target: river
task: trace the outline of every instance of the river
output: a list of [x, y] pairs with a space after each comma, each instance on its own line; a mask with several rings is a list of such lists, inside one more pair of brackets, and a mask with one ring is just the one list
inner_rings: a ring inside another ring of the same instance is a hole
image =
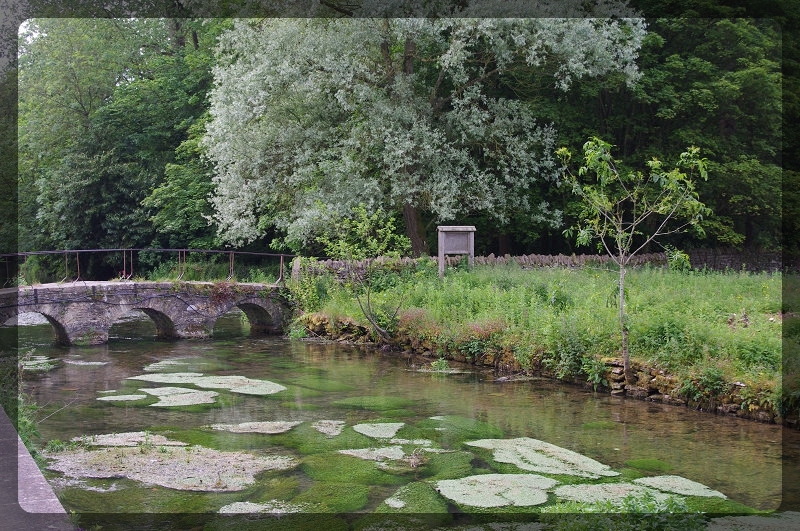
[[[108, 345], [66, 348], [53, 345], [53, 332], [48, 323], [0, 329], [5, 336], [18, 329], [19, 351], [56, 360], [49, 371], [25, 373], [24, 390], [41, 406], [39, 431], [43, 442], [104, 434], [144, 431], [192, 443], [212, 445], [221, 450], [281, 451], [297, 456], [299, 446], [286, 435], [215, 433], [210, 436], [206, 427], [221, 423], [274, 422], [311, 423], [324, 419], [340, 419], [349, 426], [377, 421], [389, 421], [406, 426], [422, 426], [432, 418], [470, 418], [502, 432], [505, 438], [529, 437], [572, 450], [621, 471], [630, 470], [633, 464], [657, 459], [669, 473], [697, 481], [742, 504], [764, 510], [777, 509], [782, 499], [782, 465], [800, 462], [800, 439], [796, 430], [693, 411], [685, 408], [614, 397], [542, 379], [518, 382], [498, 381], [493, 373], [465, 368], [464, 372], [445, 375], [416, 370], [428, 368], [430, 361], [354, 346], [270, 337], [250, 337], [240, 316], [233, 314], [221, 319], [211, 340], [156, 341], [153, 324], [145, 316], [133, 315], [112, 327]], [[181, 493], [126, 479], [71, 481], [50, 470], [46, 473], [67, 510], [79, 513], [127, 513], [216, 510], [223, 502], [244, 501], [242, 495]], [[175, 371], [268, 380], [286, 387], [286, 391], [267, 396], [219, 392], [215, 403], [206, 406], [152, 407], [97, 399], [154, 385], [129, 378], [152, 373], [165, 364]], [[261, 487], [249, 489], [247, 495], [261, 498], [284, 495], [284, 500], [311, 487], [318, 479], [307, 467], [281, 473], [271, 471]], [[395, 487], [385, 483], [366, 489], [366, 502], [358, 510], [374, 510]]]

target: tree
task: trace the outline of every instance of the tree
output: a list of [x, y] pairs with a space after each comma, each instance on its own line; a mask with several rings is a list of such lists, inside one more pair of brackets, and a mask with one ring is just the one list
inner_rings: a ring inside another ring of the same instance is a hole
[[644, 32], [643, 20], [620, 18], [595, 19], [309, 19], [241, 21], [222, 38], [211, 101], [212, 117], [204, 143], [215, 166], [215, 216], [222, 238], [235, 244], [254, 240], [273, 226], [286, 235], [272, 245], [301, 250], [321, 228], [362, 202], [370, 212], [380, 209], [401, 215], [415, 256], [428, 251], [424, 221], [449, 222], [468, 214], [485, 213], [502, 226], [513, 212], [524, 212], [542, 226], [560, 226], [561, 212], [543, 199], [547, 190], [557, 179], [554, 127], [537, 119], [537, 107], [518, 100], [508, 86], [515, 69], [529, 69], [551, 75], [548, 90], [566, 90], [576, 79], [622, 71], [630, 83], [637, 78], [635, 57]]
[[347, 285], [355, 297], [364, 316], [368, 320], [377, 336], [388, 342], [391, 336], [386, 323], [395, 320], [400, 304], [396, 306], [391, 314], [374, 307], [372, 299], [373, 280], [378, 268], [377, 259], [382, 257], [396, 259], [410, 250], [410, 239], [397, 233], [394, 217], [382, 211], [368, 213], [364, 205], [360, 204], [354, 207], [349, 215], [336, 220], [335, 225], [315, 239], [324, 246], [325, 251], [331, 258], [344, 261], [344, 267]]
[[707, 179], [706, 160], [700, 157], [698, 148], [691, 147], [681, 154], [675, 168], [667, 171], [660, 160], [653, 158], [648, 163], [649, 175], [636, 171], [621, 172], [610, 153], [611, 145], [596, 137], [586, 142], [583, 147], [584, 162], [576, 177], [569, 168], [571, 153], [565, 148], [559, 148], [558, 155], [563, 162], [565, 179], [582, 202], [579, 224], [564, 231], [569, 236], [575, 234], [578, 245], [588, 245], [595, 240], [619, 268], [618, 291], [619, 322], [621, 337], [621, 350], [626, 381], [630, 385], [636, 380], [630, 365], [627, 317], [625, 311], [625, 274], [631, 258], [659, 237], [684, 231], [691, 227], [701, 230], [698, 223], [709, 211], [699, 199], [696, 189], [696, 178]]

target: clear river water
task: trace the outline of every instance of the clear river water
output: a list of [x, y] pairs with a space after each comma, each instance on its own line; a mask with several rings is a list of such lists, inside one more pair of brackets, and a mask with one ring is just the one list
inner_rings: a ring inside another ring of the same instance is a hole
[[[298, 455], [285, 435], [241, 434], [201, 429], [216, 423], [282, 421], [311, 423], [324, 419], [337, 419], [349, 426], [380, 420], [419, 426], [432, 417], [472, 419], [502, 432], [504, 437], [532, 437], [582, 454], [620, 471], [641, 460], [656, 459], [668, 466], [668, 473], [694, 480], [727, 495], [730, 499], [757, 509], [777, 509], [782, 499], [782, 465], [800, 462], [800, 439], [796, 430], [689, 410], [684, 408], [615, 397], [547, 380], [499, 381], [493, 373], [464, 366], [465, 372], [445, 375], [417, 371], [431, 365], [427, 360], [362, 347], [270, 337], [250, 337], [239, 315], [226, 316], [218, 323], [213, 340], [156, 341], [155, 328], [146, 316], [133, 314], [113, 327], [108, 345], [85, 347], [55, 347], [49, 323], [0, 328], [2, 334], [18, 333], [20, 351], [57, 360], [53, 369], [25, 374], [24, 389], [39, 405], [41, 441], [105, 434], [141, 431], [222, 450], [281, 451], [283, 455]], [[318, 479], [309, 467], [257, 476], [257, 485], [239, 493], [190, 493], [162, 488], [122, 478], [69, 481], [56, 472], [46, 472], [67, 511], [81, 513], [215, 511], [224, 504], [292, 495], [310, 489]], [[175, 370], [213, 375], [238, 375], [285, 385], [286, 391], [266, 396], [231, 393], [220, 390], [214, 405], [183, 407], [152, 407], [97, 399], [110, 394], [130, 392], [155, 384], [128, 379], [146, 373], [158, 362], [172, 362]], [[367, 488], [360, 512], [373, 510], [398, 487], [385, 483]]]

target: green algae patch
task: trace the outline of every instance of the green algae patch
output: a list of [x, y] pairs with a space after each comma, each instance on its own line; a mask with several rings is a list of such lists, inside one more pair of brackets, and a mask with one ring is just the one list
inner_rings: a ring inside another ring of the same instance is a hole
[[463, 451], [450, 451], [446, 452], [436, 453], [425, 452], [427, 462], [420, 468], [419, 477], [433, 480], [448, 479], [455, 479], [473, 474], [472, 462], [475, 456], [472, 453]]
[[403, 514], [401, 513], [412, 514], [439, 515], [432, 523], [440, 525], [450, 521], [447, 502], [439, 494], [430, 483], [422, 481], [416, 481], [400, 487], [393, 495], [383, 501], [376, 509], [375, 513]]
[[310, 374], [292, 378], [289, 380], [290, 384], [323, 392], [342, 392], [354, 390], [353, 386], [335, 380], [327, 379], [324, 375]]
[[296, 474], [288, 476], [282, 473], [271, 477], [264, 477], [265, 473], [257, 476], [257, 482], [246, 495], [247, 496], [242, 498], [255, 503], [265, 503], [275, 499], [288, 500], [292, 498], [298, 494], [300, 490], [300, 481]]
[[406, 398], [391, 396], [359, 396], [334, 401], [330, 404], [335, 407], [369, 410], [372, 411], [389, 411], [393, 410], [404, 409], [414, 405], [414, 401]]
[[704, 513], [710, 515], [739, 514], [759, 514], [762, 512], [733, 500], [716, 497], [686, 497], [686, 503], [687, 511], [691, 512]]
[[265, 395], [264, 398], [285, 401], [302, 401], [306, 399], [319, 397], [325, 394], [321, 391], [314, 389], [293, 385], [288, 385], [285, 390], [277, 394]]
[[650, 458], [644, 458], [642, 459], [635, 459], [626, 461], [625, 464], [630, 467], [639, 470], [657, 472], [666, 472], [672, 469], [673, 467], [667, 463], [658, 459]]
[[422, 420], [415, 425], [422, 437], [429, 438], [440, 444], [441, 446], [455, 448], [463, 442], [471, 439], [500, 438], [504, 435], [501, 429], [488, 423], [471, 418], [452, 415], [446, 416], [438, 416]]
[[349, 483], [365, 485], [395, 485], [403, 483], [405, 479], [400, 476], [386, 471], [380, 468], [378, 463], [334, 452], [307, 456], [302, 461], [300, 467], [303, 472], [317, 481], [335, 483]]
[[364, 507], [368, 503], [369, 486], [360, 484], [349, 484], [317, 482], [305, 491], [293, 498], [292, 503], [311, 505], [317, 507], [319, 511], [324, 511], [338, 513], [354, 512]]
[[[341, 425], [341, 431], [337, 433], [338, 425], [314, 425], [315, 423], [304, 422], [288, 432], [271, 436], [270, 443], [294, 449], [303, 454], [307, 455], [335, 451], [343, 449], [368, 447], [374, 444], [374, 439], [357, 432], [350, 427]], [[320, 431], [320, 426], [324, 431]]]

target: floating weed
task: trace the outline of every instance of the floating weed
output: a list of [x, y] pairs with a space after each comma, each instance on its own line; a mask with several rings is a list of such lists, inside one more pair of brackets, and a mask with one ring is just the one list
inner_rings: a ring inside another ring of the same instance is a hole
[[534, 474], [481, 474], [457, 479], [436, 481], [436, 488], [442, 495], [448, 498], [461, 507], [497, 508], [507, 506], [527, 507], [544, 504], [548, 501], [547, 491], [556, 485], [557, 481], [546, 477]]
[[378, 422], [376, 423], [362, 423], [353, 426], [353, 429], [359, 433], [376, 438], [383, 438], [388, 439], [395, 436], [398, 430], [404, 426], [403, 422], [395, 423]]
[[128, 379], [171, 384], [188, 384], [207, 389], [226, 389], [232, 392], [253, 395], [267, 395], [276, 393], [286, 390], [285, 386], [266, 380], [253, 379], [242, 376], [231, 375], [227, 376], [206, 376], [202, 373], [188, 372], [177, 372], [173, 373], [154, 373], [128, 377]]
[[618, 476], [620, 472], [612, 471], [610, 467], [583, 455], [543, 441], [525, 437], [511, 439], [485, 439], [467, 442], [468, 446], [492, 450], [494, 460], [500, 463], [507, 463], [515, 465], [521, 470], [551, 474], [564, 474], [596, 479], [602, 476]]
[[273, 434], [286, 432], [298, 425], [302, 421], [264, 421], [262, 422], [247, 422], [236, 424], [213, 424], [209, 427], [214, 430], [220, 430], [235, 433], [252, 433]]

